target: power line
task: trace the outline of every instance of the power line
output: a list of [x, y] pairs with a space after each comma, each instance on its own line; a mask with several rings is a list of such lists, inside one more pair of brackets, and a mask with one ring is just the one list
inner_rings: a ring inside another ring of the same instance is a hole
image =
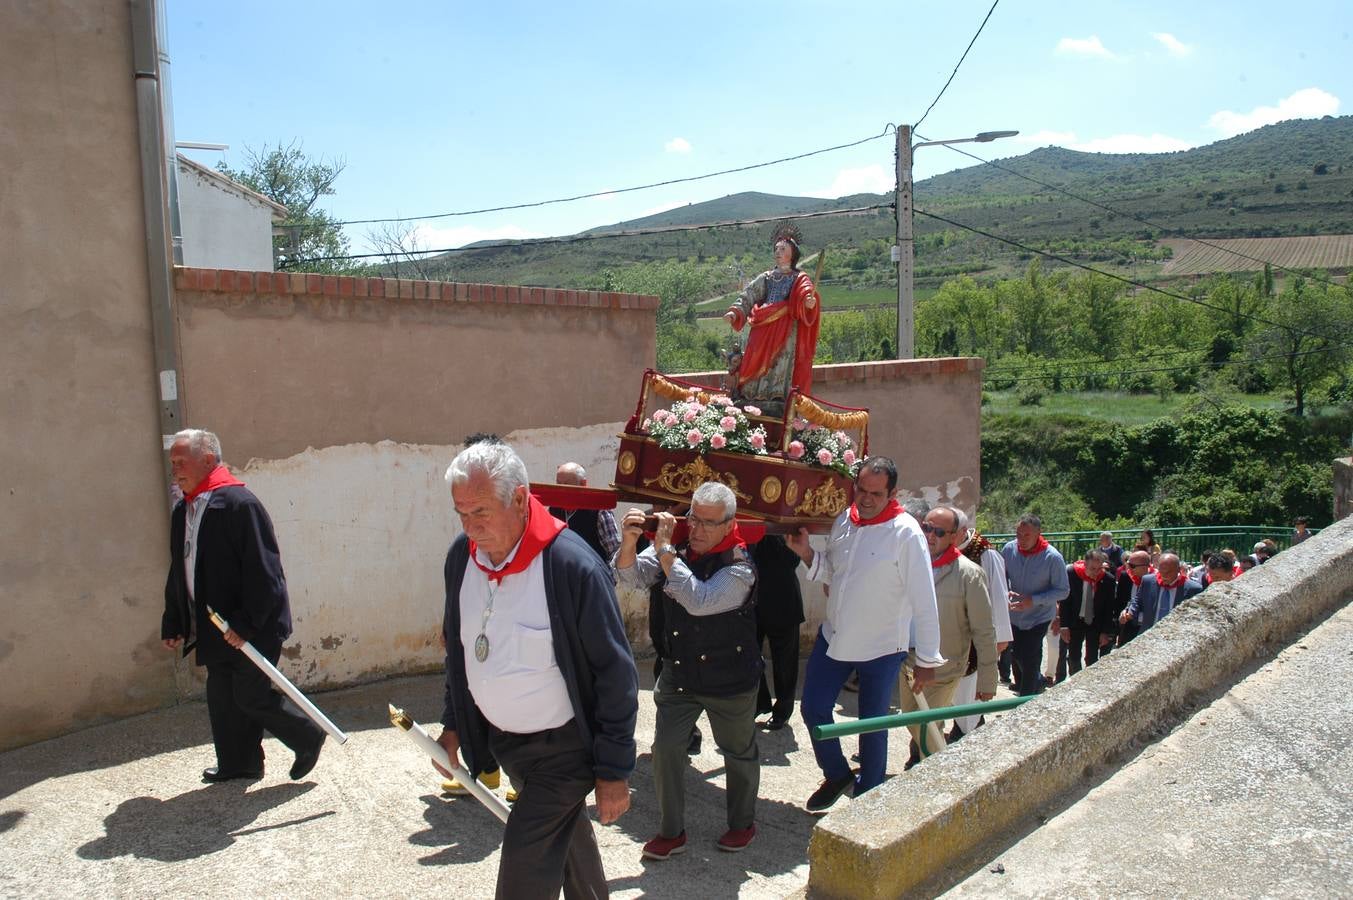
[[[1089, 205], [1116, 216], [1120, 216], [1220, 251], [1254, 262], [1261, 263], [1291, 274], [1301, 276], [1334, 287], [1343, 287], [1336, 282], [1295, 269], [1199, 238], [1186, 235], [1176, 228], [1172, 228], [1080, 195], [1063, 187], [1046, 182], [979, 156], [963, 148], [950, 144], [948, 148], [979, 162]], [[1122, 198], [1119, 203], [1148, 197]]]
[[1104, 366], [1128, 363], [1136, 363], [1158, 358], [1202, 351], [1211, 349], [1214, 344], [1210, 341], [1202, 344], [1172, 348], [1146, 354], [1130, 354], [1126, 356], [1108, 360], [1081, 360], [1069, 363], [1058, 363], [1055, 359], [1029, 363], [1024, 365], [1003, 367], [998, 365], [994, 368], [983, 370], [988, 374], [999, 374], [1037, 370], [1043, 370], [1060, 365], [1091, 366]]
[[466, 216], [539, 207], [605, 196], [609, 196], [698, 181], [729, 174], [733, 174], [781, 164], [853, 147], [884, 137], [893, 127], [890, 123], [878, 134], [850, 142], [764, 162], [737, 167], [700, 175], [667, 180], [653, 183], [623, 188], [599, 191], [561, 198], [469, 210], [412, 216], [348, 220], [335, 223], [340, 226], [392, 222], [404, 222]]
[[1114, 273], [1101, 270], [1049, 251], [1036, 248], [1008, 238], [913, 207], [915, 213], [1017, 248], [1035, 254], [1142, 289], [1229, 315], [1251, 320], [1311, 337], [1322, 338], [1319, 334], [1269, 320], [1259, 316], [1230, 309], [1140, 282]]
[[1109, 372], [1095, 371], [1062, 371], [1052, 372], [1042, 375], [1017, 378], [999, 378], [1001, 382], [1020, 383], [1032, 381], [1044, 381], [1053, 378], [1079, 378], [1088, 376], [1109, 378], [1129, 375], [1190, 370], [1200, 368], [1217, 368], [1225, 366], [1250, 364], [1272, 359], [1284, 359], [1321, 353], [1326, 353], [1352, 346], [1353, 344], [1345, 342], [1325, 347], [1289, 353], [1277, 353], [1217, 362], [1199, 362], [1191, 364], [1169, 367], [1155, 367], [1144, 369]]
[[750, 219], [732, 220], [691, 225], [669, 226], [647, 229], [585, 233], [568, 236], [481, 244], [452, 248], [399, 251], [312, 257], [290, 261], [289, 266], [318, 262], [355, 260], [359, 259], [407, 257], [416, 254], [445, 254], [509, 248], [529, 248], [542, 245], [573, 243], [601, 239], [644, 236], [761, 224], [781, 221], [855, 214], [894, 208], [890, 202], [868, 206], [794, 214], [785, 214]]
[[989, 20], [1000, 0], [995, 0], [958, 61], [941, 89], [920, 118], [912, 127], [914, 131], [918, 128], [942, 97], [954, 79], [959, 69]]

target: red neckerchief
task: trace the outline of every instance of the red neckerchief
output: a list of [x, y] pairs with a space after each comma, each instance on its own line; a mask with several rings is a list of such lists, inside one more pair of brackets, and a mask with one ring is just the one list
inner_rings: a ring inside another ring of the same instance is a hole
[[492, 582], [500, 582], [509, 575], [520, 573], [528, 568], [531, 563], [566, 527], [564, 523], [553, 517], [534, 495], [529, 495], [528, 514], [526, 525], [515, 555], [509, 564], [498, 571], [487, 567], [476, 558], [477, 544], [472, 539], [469, 543], [470, 557]]
[[1126, 571], [1131, 582], [1136, 586], [1140, 586], [1142, 578], [1146, 574], [1154, 574], [1156, 571], [1154, 565], [1149, 565], [1146, 573], [1141, 576], [1136, 576], [1133, 570], [1130, 566], [1126, 567]]
[[1233, 567], [1233, 577], [1239, 577], [1244, 572], [1237, 562]]
[[1174, 583], [1168, 584], [1159, 581], [1159, 574], [1157, 574], [1159, 587], [1164, 590], [1175, 590], [1181, 587], [1187, 582], [1188, 578], [1187, 574], [1181, 566]]
[[244, 486], [243, 482], [235, 478], [224, 465], [218, 464], [201, 482], [189, 491], [184, 493], [184, 499], [186, 503], [191, 503], [196, 497], [205, 492], [214, 490], [218, 488], [232, 486]]
[[958, 559], [962, 554], [956, 545], [953, 545], [937, 558], [932, 559], [932, 568], [937, 569], [947, 565]]
[[861, 526], [873, 525], [892, 520], [904, 511], [901, 505], [894, 497], [888, 502], [880, 513], [873, 517], [866, 519], [861, 518], [856, 504], [852, 503], [849, 509], [849, 518], [854, 525]]
[[1083, 581], [1096, 584], [1105, 576], [1105, 570], [1101, 568], [1099, 576], [1094, 579], [1090, 579], [1086, 574], [1085, 560], [1078, 560], [1073, 565], [1074, 574]]
[[704, 556], [720, 554], [735, 547], [742, 547], [745, 551], [746, 543], [740, 531], [736, 519], [731, 530], [719, 543], [702, 554], [696, 552], [688, 546], [686, 554], [687, 560], [692, 562]]
[[1032, 549], [1027, 551], [1017, 545], [1018, 552], [1022, 555], [1028, 557], [1041, 553], [1048, 548], [1049, 543], [1044, 536], [1040, 535], [1038, 540]]

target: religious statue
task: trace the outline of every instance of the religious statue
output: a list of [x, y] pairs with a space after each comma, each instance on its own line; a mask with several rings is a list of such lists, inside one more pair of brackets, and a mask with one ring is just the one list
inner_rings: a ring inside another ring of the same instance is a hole
[[739, 295], [724, 317], [736, 332], [751, 325], [741, 357], [730, 355], [730, 372], [734, 383], [733, 398], [737, 403], [752, 403], [769, 416], [783, 415], [786, 403], [793, 388], [807, 394], [811, 389], [812, 369], [820, 322], [820, 298], [811, 278], [797, 268], [801, 255], [799, 230], [791, 224], [784, 224], [773, 235], [775, 268], [758, 275]]

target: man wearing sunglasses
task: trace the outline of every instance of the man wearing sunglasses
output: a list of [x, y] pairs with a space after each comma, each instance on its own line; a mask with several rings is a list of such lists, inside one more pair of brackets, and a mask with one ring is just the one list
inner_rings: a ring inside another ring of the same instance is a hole
[[[892, 459], [871, 456], [862, 463], [854, 485], [854, 503], [835, 520], [823, 552], [811, 548], [806, 528], [786, 541], [809, 567], [809, 578], [831, 584], [826, 613], [807, 665], [801, 704], [803, 721], [810, 726], [831, 723], [836, 699], [853, 671], [859, 674], [858, 713], [862, 719], [886, 714], [914, 626], [914, 690], [921, 691], [934, 677], [935, 668], [943, 665], [929, 551], [917, 520], [903, 510], [897, 498], [897, 469]], [[850, 769], [837, 738], [813, 742], [813, 750], [825, 779], [805, 804], [811, 813], [824, 813], [849, 789], [857, 796], [883, 782], [887, 757], [887, 731], [878, 731], [859, 736], [861, 764], [858, 774]]]
[[[946, 662], [934, 671], [934, 680], [921, 691], [931, 709], [952, 706], [956, 689], [967, 668], [970, 648], [975, 650], [977, 663], [976, 700], [985, 701], [995, 697], [997, 678], [996, 635], [985, 573], [980, 565], [971, 561], [960, 552], [958, 545], [967, 533], [966, 515], [954, 507], [940, 506], [929, 510], [920, 526], [928, 545], [937, 604], [940, 638], [940, 651]], [[909, 729], [914, 743], [912, 757], [915, 762], [944, 748], [943, 738], [922, 747], [921, 728], [912, 725]], [[919, 709], [915, 694], [905, 682], [900, 691], [900, 706], [903, 713]], [[910, 680], [915, 668], [908, 662], [903, 676]], [[942, 728], [928, 729], [931, 735], [942, 734]]]
[[656, 722], [652, 761], [660, 821], [659, 833], [643, 847], [643, 857], [663, 861], [686, 850], [683, 779], [690, 762], [687, 749], [696, 720], [705, 713], [726, 768], [727, 831], [716, 842], [720, 851], [743, 851], [756, 836], [754, 817], [759, 781], [759, 753], [756, 739], [755, 716], [762, 664], [755, 620], [756, 571], [735, 521], [736, 497], [725, 484], [707, 481], [695, 490], [687, 520], [689, 540], [675, 545], [676, 519], [670, 512], [658, 512], [653, 544], [641, 553], [635, 552], [647, 518], [643, 510], [631, 509], [622, 520], [622, 541], [614, 563], [617, 583], [634, 588], [648, 588], [662, 612], [663, 626], [657, 646], [663, 662], [654, 691]]

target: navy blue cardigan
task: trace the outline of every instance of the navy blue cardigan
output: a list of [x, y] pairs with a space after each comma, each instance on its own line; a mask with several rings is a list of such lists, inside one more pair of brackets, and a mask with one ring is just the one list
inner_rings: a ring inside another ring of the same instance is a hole
[[[637, 715], [638, 676], [623, 624], [610, 571], [580, 536], [566, 529], [543, 551], [544, 581], [556, 660], [565, 681], [583, 744], [592, 748], [593, 768], [598, 779], [625, 780], [634, 771], [636, 753], [634, 734]], [[487, 725], [468, 688], [464, 651], [460, 638], [460, 586], [469, 561], [468, 541], [463, 534], [452, 543], [445, 562], [446, 599], [443, 626], [447, 652], [445, 702], [441, 723], [456, 731], [471, 774], [479, 774], [490, 757]]]

